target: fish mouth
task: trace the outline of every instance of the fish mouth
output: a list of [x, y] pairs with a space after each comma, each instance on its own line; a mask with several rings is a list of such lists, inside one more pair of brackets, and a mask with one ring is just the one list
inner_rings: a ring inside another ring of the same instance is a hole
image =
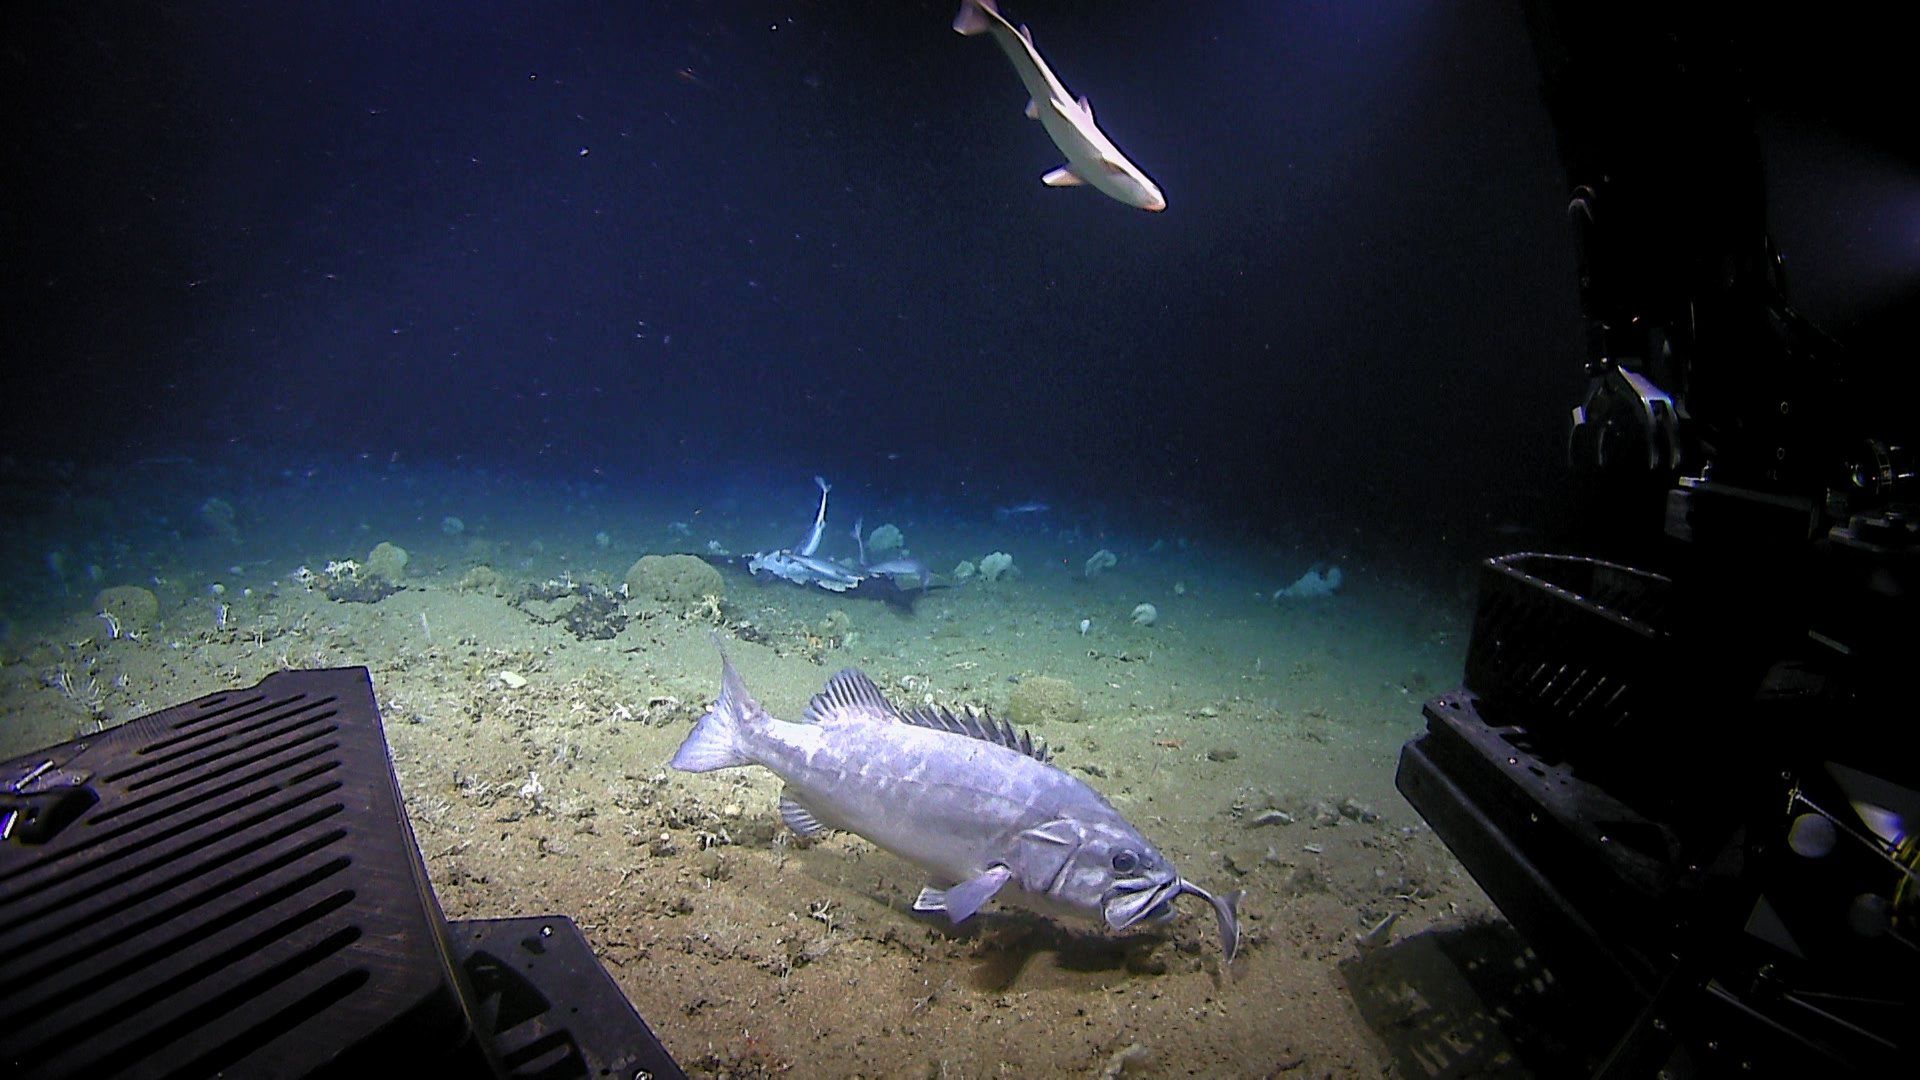
[[1183, 881], [1177, 877], [1166, 881], [1144, 878], [1133, 879], [1117, 883], [1108, 893], [1103, 903], [1105, 920], [1110, 928], [1116, 931], [1126, 929], [1145, 919], [1159, 919], [1170, 909], [1171, 900], [1183, 889]]
[[1238, 906], [1243, 894], [1240, 890], [1219, 897], [1182, 878], [1176, 877], [1169, 881], [1135, 879], [1116, 884], [1104, 901], [1105, 918], [1110, 928], [1119, 931], [1142, 922], [1157, 922], [1172, 918], [1172, 904], [1181, 894], [1192, 894], [1206, 901], [1214, 910], [1225, 961], [1230, 964], [1238, 952], [1240, 941]]
[[1189, 893], [1206, 900], [1214, 910], [1225, 962], [1230, 964], [1236, 955], [1240, 944], [1240, 933], [1238, 911], [1240, 901], [1244, 895], [1244, 890], [1236, 890], [1222, 896], [1216, 896], [1205, 889], [1181, 879], [1178, 892]]

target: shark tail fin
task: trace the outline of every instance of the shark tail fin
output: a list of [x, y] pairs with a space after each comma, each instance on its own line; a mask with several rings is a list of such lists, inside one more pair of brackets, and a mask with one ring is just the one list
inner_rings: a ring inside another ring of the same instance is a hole
[[962, 4], [952, 24], [955, 31], [963, 35], [972, 36], [989, 32], [992, 24], [988, 13], [999, 14], [994, 0], [962, 0]]

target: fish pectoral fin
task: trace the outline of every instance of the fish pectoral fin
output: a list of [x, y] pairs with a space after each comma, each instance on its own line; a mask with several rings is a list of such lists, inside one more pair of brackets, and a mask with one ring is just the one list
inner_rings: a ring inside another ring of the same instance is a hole
[[[974, 878], [945, 889], [940, 898], [940, 910], [944, 910], [953, 924], [961, 922], [978, 912], [1012, 877], [1012, 871], [1003, 865], [996, 865]], [[927, 899], [931, 889], [924, 889], [915, 904], [916, 910], [935, 910], [921, 907], [921, 902]]]
[[1044, 184], [1051, 187], [1064, 187], [1081, 186], [1086, 182], [1071, 170], [1070, 166], [1064, 165], [1045, 174], [1042, 178]]
[[1036, 99], [1030, 98], [1024, 110], [1024, 114], [1028, 119], [1039, 120], [1039, 108]]
[[923, 912], [937, 912], [944, 913], [946, 909], [946, 890], [936, 888], [932, 886], [924, 886], [912, 905], [914, 911]]
[[816, 819], [812, 811], [796, 800], [783, 794], [779, 802], [779, 812], [784, 823], [794, 832], [803, 837], [811, 839], [826, 835], [831, 830]]

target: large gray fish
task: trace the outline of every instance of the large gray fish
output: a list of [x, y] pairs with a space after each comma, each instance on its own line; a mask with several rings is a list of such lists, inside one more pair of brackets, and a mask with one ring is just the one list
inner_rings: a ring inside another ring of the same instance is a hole
[[1173, 918], [1172, 901], [1188, 892], [1212, 904], [1228, 963], [1239, 947], [1238, 890], [1219, 898], [1185, 880], [1150, 842], [1092, 788], [1049, 763], [1046, 744], [989, 717], [929, 708], [903, 712], [856, 668], [837, 672], [807, 707], [805, 724], [774, 719], [751, 695], [723, 652], [722, 690], [712, 710], [703, 716], [672, 759], [673, 768], [694, 773], [748, 765], [763, 765], [786, 781], [779, 809], [786, 824], [802, 836], [820, 836], [830, 829], [851, 831], [924, 869], [933, 879], [914, 902], [915, 910], [943, 912], [958, 924], [995, 897], [1050, 914], [1096, 919], [1114, 931]]

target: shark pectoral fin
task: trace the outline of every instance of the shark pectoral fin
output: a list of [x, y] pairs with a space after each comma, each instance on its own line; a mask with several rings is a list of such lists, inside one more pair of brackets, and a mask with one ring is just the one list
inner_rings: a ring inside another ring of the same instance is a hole
[[1024, 113], [1026, 118], [1035, 120], [1039, 119], [1039, 110], [1037, 100], [1030, 98], [1025, 108]]
[[1081, 186], [1086, 182], [1071, 170], [1069, 166], [1064, 165], [1045, 174], [1042, 178], [1044, 184], [1051, 187], [1064, 187]]
[[783, 794], [779, 802], [779, 812], [784, 823], [798, 835], [811, 839], [826, 835], [830, 830], [816, 819], [811, 810], [789, 796]]
[[[1012, 877], [1012, 870], [998, 864], [974, 878], [951, 887], [944, 891], [942, 908], [953, 923], [958, 923], [970, 917], [983, 907]], [[923, 890], [922, 899], [930, 890]], [[916, 910], [921, 905], [916, 901]]]

